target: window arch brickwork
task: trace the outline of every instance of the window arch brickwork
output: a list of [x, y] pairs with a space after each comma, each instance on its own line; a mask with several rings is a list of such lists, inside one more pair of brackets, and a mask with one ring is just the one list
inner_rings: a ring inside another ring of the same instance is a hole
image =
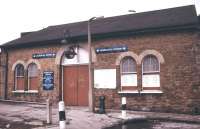
[[162, 54], [155, 50], [146, 50], [142, 52], [139, 56], [138, 61], [140, 65], [142, 61], [145, 56], [150, 55], [155, 55], [153, 56], [157, 57], [158, 60], [160, 64], [166, 63], [165, 62], [164, 58]]
[[24, 67], [24, 69], [26, 65], [24, 61], [20, 60], [16, 61], [12, 66], [12, 69], [11, 69], [13, 72], [18, 64], [22, 64]]
[[125, 53], [121, 53], [116, 60], [115, 64], [118, 65], [120, 65], [121, 60], [125, 57], [132, 57], [136, 62], [136, 64], [139, 64], [139, 59], [138, 55], [133, 52], [123, 52]]
[[40, 70], [41, 69], [41, 65], [40, 65], [39, 61], [38, 61], [34, 59], [29, 59], [25, 66], [25, 69], [28, 69], [28, 66], [32, 63], [36, 64], [38, 69]]

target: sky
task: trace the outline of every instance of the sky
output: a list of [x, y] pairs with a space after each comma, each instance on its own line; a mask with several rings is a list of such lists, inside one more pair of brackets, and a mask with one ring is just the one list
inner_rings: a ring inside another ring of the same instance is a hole
[[20, 33], [23, 32], [34, 31], [42, 29], [52, 25], [56, 25], [88, 20], [90, 18], [96, 16], [102, 16], [107, 17], [127, 14], [134, 13], [127, 10], [135, 10], [136, 13], [149, 11], [162, 9], [195, 4], [198, 16], [200, 13], [200, 0], [1, 0], [0, 3], [0, 44], [13, 40], [20, 37]]

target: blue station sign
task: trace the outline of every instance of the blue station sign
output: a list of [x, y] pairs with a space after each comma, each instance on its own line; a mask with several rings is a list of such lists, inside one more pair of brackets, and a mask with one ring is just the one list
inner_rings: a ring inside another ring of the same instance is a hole
[[52, 71], [44, 71], [43, 74], [43, 90], [53, 90], [54, 88], [54, 72]]
[[128, 51], [128, 47], [126, 46], [114, 46], [112, 47], [108, 47], [100, 48], [96, 48], [96, 50], [95, 50], [97, 54], [110, 53], [123, 52], [124, 52]]
[[45, 58], [55, 58], [56, 57], [56, 53], [55, 53], [49, 52], [51, 53], [37, 53], [32, 55], [33, 60], [34, 59]]

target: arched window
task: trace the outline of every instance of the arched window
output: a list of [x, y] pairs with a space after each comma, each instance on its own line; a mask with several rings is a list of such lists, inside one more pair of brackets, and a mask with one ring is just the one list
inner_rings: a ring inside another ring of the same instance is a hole
[[15, 86], [14, 90], [23, 90], [24, 92], [24, 66], [22, 64], [18, 64], [17, 66], [16, 64], [15, 71]]
[[137, 75], [136, 66], [137, 68], [135, 60], [131, 57], [124, 57], [121, 61], [120, 70], [121, 68], [121, 84], [122, 90], [127, 89], [133, 89], [129, 86], [133, 86], [131, 87], [135, 86], [136, 88], [137, 84]]
[[29, 63], [28, 70], [28, 90], [38, 90], [38, 83], [39, 85], [38, 81], [39, 83], [38, 76], [38, 69], [36, 64], [35, 63], [31, 63], [30, 65]]
[[142, 71], [143, 71], [142, 75], [143, 73], [142, 78], [142, 84], [143, 88], [148, 87], [160, 87], [160, 64], [157, 58], [153, 55], [148, 55], [144, 57], [142, 65]]

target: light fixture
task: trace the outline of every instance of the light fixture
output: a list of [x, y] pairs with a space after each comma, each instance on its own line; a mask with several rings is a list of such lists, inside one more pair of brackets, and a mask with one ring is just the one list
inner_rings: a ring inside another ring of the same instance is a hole
[[77, 54], [75, 49], [78, 47], [74, 45], [73, 46], [69, 46], [66, 50], [65, 53], [64, 53], [66, 58], [68, 59], [72, 59], [76, 56], [74, 55], [78, 55]]
[[63, 35], [63, 39], [61, 40], [61, 44], [65, 44], [69, 42], [71, 36], [70, 35], [70, 31], [65, 29], [64, 30]]

